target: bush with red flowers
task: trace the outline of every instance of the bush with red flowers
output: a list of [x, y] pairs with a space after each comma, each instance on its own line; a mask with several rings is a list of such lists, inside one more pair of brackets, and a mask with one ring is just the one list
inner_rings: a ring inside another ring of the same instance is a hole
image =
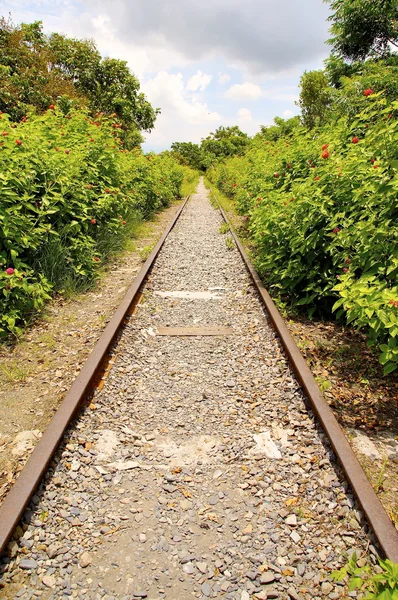
[[[169, 155], [153, 156], [149, 162], [139, 147], [121, 152], [114, 149], [119, 140], [119, 130], [112, 127], [116, 117], [98, 115], [94, 124], [85, 110], [71, 110], [67, 116], [56, 105], [41, 116], [30, 116], [24, 121], [17, 124], [11, 123], [8, 115], [3, 113], [0, 152], [2, 175], [0, 182], [0, 337], [20, 333], [21, 328], [48, 299], [51, 292], [62, 291], [71, 292], [89, 287], [98, 275], [99, 266], [120, 250], [134, 231], [139, 221], [148, 217], [155, 211], [170, 204], [180, 192], [183, 179], [197, 177], [190, 169], [179, 164]], [[134, 195], [127, 191], [133, 189]]]
[[[256, 248], [256, 265], [272, 294], [287, 304], [305, 307], [310, 315], [316, 312], [329, 317], [333, 315], [366, 331], [371, 344], [380, 347], [380, 359], [386, 374], [398, 367], [398, 311], [393, 301], [398, 301], [398, 206], [396, 201], [398, 189], [398, 137], [397, 102], [389, 104], [381, 93], [371, 93], [366, 101], [366, 107], [352, 120], [345, 116], [321, 128], [308, 131], [303, 127], [296, 128], [287, 140], [282, 136], [274, 143], [261, 134], [256, 135], [243, 156], [231, 158], [211, 168], [207, 173], [211, 182], [234, 200], [238, 212], [249, 217], [249, 231]], [[275, 178], [274, 173], [285, 172], [285, 164], [291, 165], [284, 178]], [[293, 204], [288, 201], [292, 194], [296, 199]], [[236, 188], [231, 188], [232, 181], [238, 184]], [[260, 203], [254, 201], [258, 197], [264, 200]]]

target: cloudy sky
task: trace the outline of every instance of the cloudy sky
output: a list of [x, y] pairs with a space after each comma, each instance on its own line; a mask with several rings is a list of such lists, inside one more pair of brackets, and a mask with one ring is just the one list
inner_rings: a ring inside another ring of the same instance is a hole
[[249, 134], [255, 133], [261, 125], [271, 124], [274, 116], [289, 117], [299, 112], [295, 103], [299, 93], [298, 82], [303, 71], [321, 68], [330, 50], [324, 43], [328, 36], [328, 21], [329, 7], [320, 0], [0, 0], [1, 14], [6, 17], [10, 13], [14, 23], [42, 20], [46, 32], [57, 31], [74, 37], [94, 39], [102, 55], [127, 60], [132, 71], [140, 78], [142, 88], [153, 105], [162, 109], [154, 131], [146, 137], [145, 149], [157, 151], [168, 148], [173, 141], [198, 141], [219, 126], [237, 124]]

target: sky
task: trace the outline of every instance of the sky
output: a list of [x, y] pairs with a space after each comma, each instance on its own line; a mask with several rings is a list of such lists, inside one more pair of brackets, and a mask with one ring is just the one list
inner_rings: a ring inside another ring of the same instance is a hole
[[298, 114], [299, 81], [303, 72], [321, 68], [330, 51], [325, 41], [329, 36], [329, 6], [320, 0], [0, 0], [1, 15], [7, 17], [9, 13], [14, 23], [42, 20], [45, 33], [60, 32], [76, 38], [93, 38], [103, 56], [126, 60], [131, 70], [140, 80], [142, 89], [153, 106], [162, 109], [153, 131], [145, 136], [144, 150], [157, 152], [169, 148], [173, 140], [198, 142], [220, 126], [237, 125], [251, 136], [263, 125], [271, 125], [275, 116], [286, 118]]

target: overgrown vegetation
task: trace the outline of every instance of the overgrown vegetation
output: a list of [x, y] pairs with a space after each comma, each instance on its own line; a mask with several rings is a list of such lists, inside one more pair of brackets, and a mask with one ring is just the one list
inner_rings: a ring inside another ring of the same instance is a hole
[[58, 101], [66, 112], [71, 106], [85, 106], [92, 115], [100, 111], [110, 114], [116, 113], [120, 127], [119, 133], [125, 147], [132, 148], [142, 141], [141, 130], [149, 131], [153, 128], [158, 110], [153, 108], [141, 92], [138, 79], [130, 72], [126, 61], [107, 58], [102, 58], [93, 41], [75, 39], [56, 33], [44, 35], [41, 22], [15, 26], [10, 19], [0, 18], [0, 111], [8, 113], [12, 121], [18, 121], [33, 111], [39, 114]]
[[[366, 331], [371, 345], [378, 347], [385, 375], [398, 367], [398, 180], [398, 122], [398, 57], [392, 53], [386, 41], [393, 42], [392, 31], [397, 35], [396, 24], [379, 31], [382, 25], [378, 20], [371, 38], [373, 42], [359, 50], [363, 30], [372, 26], [368, 18], [375, 10], [373, 2], [369, 15], [358, 9], [359, 4], [353, 0], [337, 0], [333, 3], [333, 51], [325, 70], [306, 73], [302, 76], [300, 102], [302, 116], [286, 120], [276, 118], [274, 126], [264, 127], [244, 148], [244, 153], [213, 162], [207, 173], [209, 178], [221, 191], [232, 199], [238, 212], [248, 217], [248, 230], [255, 244], [257, 267], [272, 293], [291, 306], [305, 307], [308, 313], [336, 318]], [[348, 30], [355, 16], [359, 32], [355, 49], [348, 51]], [[366, 55], [366, 62], [359, 61]]]
[[55, 292], [70, 293], [90, 287], [98, 275], [100, 266], [123, 248], [141, 220], [149, 217], [154, 211], [166, 206], [196, 179], [196, 173], [180, 165], [169, 153], [144, 155], [139, 145], [142, 129], [151, 129], [157, 113], [139, 91], [139, 83], [123, 61], [102, 59], [92, 42], [69, 39], [57, 34], [44, 36], [40, 23], [16, 27], [2, 19], [0, 23], [0, 118], [0, 154], [2, 166], [0, 177], [0, 338], [21, 333], [21, 329]]

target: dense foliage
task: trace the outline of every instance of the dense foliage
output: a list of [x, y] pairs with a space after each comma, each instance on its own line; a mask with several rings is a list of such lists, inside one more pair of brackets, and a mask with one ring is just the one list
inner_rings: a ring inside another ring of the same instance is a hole
[[195, 169], [204, 171], [218, 161], [228, 157], [243, 154], [246, 147], [250, 140], [249, 136], [241, 131], [238, 126], [226, 127], [221, 126], [215, 132], [211, 132], [200, 144], [195, 144], [191, 142], [174, 142], [171, 147], [175, 157], [182, 164], [187, 165]]
[[244, 157], [235, 157], [220, 163], [209, 171], [209, 177], [222, 191], [234, 199], [239, 212], [249, 217], [249, 228], [256, 246], [257, 266], [272, 292], [295, 305], [306, 305], [311, 315], [315, 310], [325, 315], [337, 310], [337, 317], [367, 330], [371, 344], [379, 345], [386, 374], [398, 365], [398, 202], [398, 149], [398, 101], [388, 102], [382, 93], [373, 93], [373, 89], [362, 87], [355, 100], [362, 109], [354, 119], [346, 116], [311, 130], [297, 124], [288, 136], [281, 135], [276, 141], [268, 140], [266, 128], [255, 137]]
[[360, 59], [364, 60], [370, 55], [388, 55], [391, 51], [391, 46], [398, 47], [398, 5], [397, 0], [326, 0], [330, 5], [333, 12], [329, 19], [332, 23], [331, 32], [333, 37], [328, 41], [333, 47], [334, 54], [350, 60]]
[[9, 113], [11, 120], [18, 121], [29, 111], [43, 112], [49, 105], [62, 99], [64, 107], [84, 105], [93, 113], [102, 111], [108, 114], [116, 113], [122, 126], [120, 133], [126, 146], [132, 147], [141, 141], [140, 130], [149, 130], [153, 127], [158, 111], [153, 108], [140, 91], [139, 80], [129, 71], [126, 61], [101, 57], [93, 41], [75, 39], [56, 33], [47, 36], [43, 32], [41, 22], [16, 26], [3, 18], [0, 21], [0, 110]]
[[115, 113], [109, 117], [101, 113], [91, 120], [87, 110], [72, 110], [66, 115], [56, 106], [51, 105], [45, 114], [27, 116], [19, 125], [12, 122], [7, 114], [0, 114], [0, 154], [2, 166], [0, 179], [0, 336], [19, 333], [21, 325], [48, 299], [51, 292], [68, 288], [84, 288], [90, 285], [97, 275], [99, 267], [115, 250], [119, 250], [137, 220], [147, 217], [155, 210], [170, 203], [179, 193], [184, 174], [193, 175], [169, 156], [144, 155], [139, 147], [129, 150], [125, 150], [120, 134], [122, 124]]

